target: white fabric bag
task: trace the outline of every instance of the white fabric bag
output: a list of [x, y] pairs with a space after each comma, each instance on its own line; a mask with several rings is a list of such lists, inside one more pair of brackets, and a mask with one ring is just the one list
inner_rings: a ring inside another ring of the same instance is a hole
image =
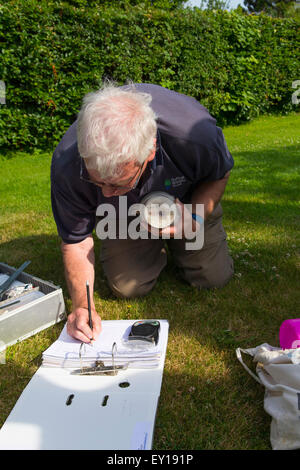
[[[265, 387], [264, 408], [267, 413], [272, 417], [270, 436], [271, 445], [273, 450], [292, 450], [300, 448], [300, 348], [296, 349], [283, 350], [264, 343], [256, 348], [244, 349], [240, 348], [236, 349], [237, 358], [253, 378]], [[257, 375], [249, 369], [242, 359], [242, 352], [253, 357], [253, 361], [257, 363], [256, 369]]]

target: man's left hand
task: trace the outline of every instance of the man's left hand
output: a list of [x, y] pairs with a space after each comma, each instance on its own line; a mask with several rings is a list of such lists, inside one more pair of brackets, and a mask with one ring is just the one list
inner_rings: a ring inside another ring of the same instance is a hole
[[171, 238], [183, 239], [184, 238], [189, 239], [193, 238], [200, 229], [200, 224], [195, 220], [193, 218], [191, 212], [187, 208], [180, 200], [176, 198], [175, 202], [179, 215], [178, 220], [175, 225], [170, 226], [160, 230], [160, 235], [164, 238], [167, 234]]

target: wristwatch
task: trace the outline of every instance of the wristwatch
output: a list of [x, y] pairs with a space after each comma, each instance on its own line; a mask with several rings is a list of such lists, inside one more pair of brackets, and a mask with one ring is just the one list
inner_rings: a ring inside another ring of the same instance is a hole
[[202, 217], [199, 215], [195, 213], [192, 213], [192, 218], [201, 225], [204, 221], [203, 217]]

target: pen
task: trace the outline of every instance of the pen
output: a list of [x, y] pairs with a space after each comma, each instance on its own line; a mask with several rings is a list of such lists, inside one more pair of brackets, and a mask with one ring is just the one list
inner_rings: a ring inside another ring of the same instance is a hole
[[91, 308], [90, 294], [89, 283], [87, 280], [86, 282], [87, 297], [88, 309], [89, 322], [89, 326], [93, 331], [93, 325], [92, 321]]

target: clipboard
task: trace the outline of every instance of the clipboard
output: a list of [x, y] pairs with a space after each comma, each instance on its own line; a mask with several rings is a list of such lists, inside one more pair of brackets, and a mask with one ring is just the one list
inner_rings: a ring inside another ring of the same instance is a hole
[[[161, 355], [158, 367], [151, 369], [132, 369], [119, 370], [117, 375], [71, 375], [70, 370], [60, 367], [40, 367], [29, 382], [0, 431], [0, 450], [135, 450], [151, 450], [152, 444], [156, 413], [161, 387], [167, 344], [169, 324], [167, 320], [159, 320], [161, 324]], [[115, 320], [122, 323], [125, 331], [135, 320]]]

